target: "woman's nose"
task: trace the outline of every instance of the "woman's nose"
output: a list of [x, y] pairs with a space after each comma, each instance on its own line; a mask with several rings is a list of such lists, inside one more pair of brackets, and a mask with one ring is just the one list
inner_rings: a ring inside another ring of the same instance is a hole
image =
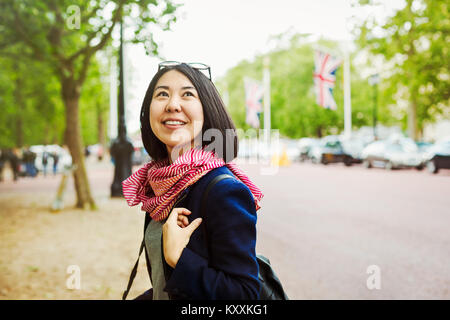
[[178, 98], [173, 96], [169, 99], [166, 107], [166, 111], [169, 112], [179, 112], [181, 111], [181, 107], [180, 102]]

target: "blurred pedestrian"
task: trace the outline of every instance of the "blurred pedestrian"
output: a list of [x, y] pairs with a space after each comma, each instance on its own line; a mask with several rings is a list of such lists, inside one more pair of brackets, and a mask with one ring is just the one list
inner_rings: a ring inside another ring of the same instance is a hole
[[53, 174], [56, 175], [57, 171], [58, 164], [59, 160], [59, 156], [57, 152], [56, 151], [51, 154], [53, 159]]
[[[237, 141], [236, 129], [212, 81], [199, 70], [184, 63], [168, 65], [160, 64], [160, 69], [151, 81], [142, 104], [141, 115], [141, 133], [144, 146], [153, 159], [123, 182], [123, 193], [129, 205], [143, 204], [142, 209], [146, 211], [144, 240], [141, 247], [145, 252], [153, 287], [138, 298], [159, 300], [176, 299], [259, 299], [260, 281], [258, 277], [258, 265], [255, 253], [257, 212], [262, 194], [260, 190], [232, 160], [237, 156]], [[203, 139], [203, 132], [213, 128], [215, 134], [221, 135], [220, 139]], [[209, 184], [216, 178], [225, 175], [229, 176], [216, 184]], [[203, 216], [201, 207], [207, 208]], [[211, 187], [210, 192], [206, 192], [207, 185]], [[202, 201], [205, 192], [209, 195]], [[203, 69], [210, 71], [206, 65]]]
[[14, 181], [17, 181], [18, 180], [19, 172], [20, 158], [19, 160], [17, 149], [13, 148], [14, 149], [9, 149], [7, 152], [7, 157], [9, 161], [11, 169], [12, 169], [13, 173], [13, 177]]
[[46, 150], [45, 147], [42, 155], [42, 163], [44, 176], [46, 176], [48, 160], [49, 156], [49, 154]]
[[88, 158], [90, 154], [90, 150], [89, 146], [86, 146], [85, 149], [85, 157]]
[[102, 145], [100, 144], [98, 147], [97, 153], [98, 161], [102, 161], [104, 153], [104, 149]]
[[37, 154], [30, 149], [29, 150], [29, 165], [30, 169], [31, 177], [35, 177], [37, 176], [37, 172], [36, 163], [35, 165]]
[[34, 177], [36, 174], [35, 168], [34, 165], [34, 160], [36, 159], [33, 155], [35, 154], [27, 147], [26, 146], [23, 150], [22, 155], [22, 161], [25, 165], [25, 175], [30, 177]]
[[6, 156], [6, 150], [4, 149], [0, 149], [0, 182], [3, 181], [3, 169], [5, 165], [7, 159]]

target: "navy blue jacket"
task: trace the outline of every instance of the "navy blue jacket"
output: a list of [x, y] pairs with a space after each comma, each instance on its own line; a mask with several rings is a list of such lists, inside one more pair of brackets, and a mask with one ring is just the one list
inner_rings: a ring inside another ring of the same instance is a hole
[[[259, 298], [260, 283], [258, 277], [258, 267], [255, 250], [256, 242], [256, 224], [257, 218], [254, 200], [250, 190], [245, 184], [236, 179], [223, 179], [215, 184], [209, 192], [206, 202], [205, 215], [201, 224], [193, 233], [188, 244], [182, 253], [174, 269], [169, 266], [163, 258], [166, 286], [164, 290], [168, 292], [170, 299], [240, 299], [253, 300]], [[189, 209], [191, 213], [188, 217], [189, 222], [199, 217], [202, 196], [209, 182], [218, 175], [225, 173], [234, 176], [226, 166], [212, 170], [184, 191], [184, 198], [175, 206]], [[149, 275], [151, 276], [150, 264], [145, 250]], [[150, 219], [147, 213], [146, 226]]]

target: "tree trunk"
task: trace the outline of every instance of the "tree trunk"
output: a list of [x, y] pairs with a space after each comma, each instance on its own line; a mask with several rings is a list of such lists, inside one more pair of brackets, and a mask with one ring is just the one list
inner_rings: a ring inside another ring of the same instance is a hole
[[[15, 128], [16, 146], [20, 148], [23, 146], [24, 139], [23, 130], [23, 118], [25, 107], [24, 103], [23, 90], [23, 82], [19, 73], [15, 81], [14, 98], [17, 110], [15, 117]], [[16, 63], [14, 66], [17, 71], [18, 67]]]
[[97, 127], [98, 133], [97, 131], [98, 137], [98, 142], [103, 148], [104, 151], [106, 148], [106, 143], [105, 128], [105, 124], [104, 117], [105, 113], [99, 105], [97, 105]]
[[322, 131], [322, 127], [320, 124], [316, 129], [316, 134], [318, 138], [322, 138], [323, 134]]
[[86, 172], [84, 157], [84, 150], [81, 133], [79, 117], [79, 109], [80, 87], [71, 79], [66, 78], [62, 82], [62, 92], [66, 115], [65, 141], [72, 157], [72, 161], [76, 168], [73, 172], [75, 187], [77, 198], [76, 207], [86, 209], [97, 209], [91, 193], [89, 183]]

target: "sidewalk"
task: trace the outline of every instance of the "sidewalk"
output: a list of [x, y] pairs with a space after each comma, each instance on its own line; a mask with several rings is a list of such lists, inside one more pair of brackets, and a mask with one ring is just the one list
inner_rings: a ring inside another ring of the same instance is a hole
[[[136, 259], [142, 236], [143, 220], [144, 216], [138, 207], [129, 208], [124, 199], [111, 199], [108, 194], [113, 175], [113, 165], [108, 162], [99, 163], [88, 161], [87, 167], [92, 191], [99, 209], [95, 211], [86, 211], [74, 209], [75, 197], [72, 177], [68, 182], [66, 195], [64, 199], [65, 210], [55, 214], [49, 210], [62, 176], [52, 177], [23, 178], [16, 182], [7, 181], [0, 183], [0, 299], [120, 299], [127, 283], [129, 274]], [[139, 270], [129, 297], [132, 298], [150, 287], [145, 265], [145, 259], [141, 259]], [[68, 290], [66, 283], [71, 275], [66, 270], [71, 265], [79, 265], [81, 276], [81, 289]]]

